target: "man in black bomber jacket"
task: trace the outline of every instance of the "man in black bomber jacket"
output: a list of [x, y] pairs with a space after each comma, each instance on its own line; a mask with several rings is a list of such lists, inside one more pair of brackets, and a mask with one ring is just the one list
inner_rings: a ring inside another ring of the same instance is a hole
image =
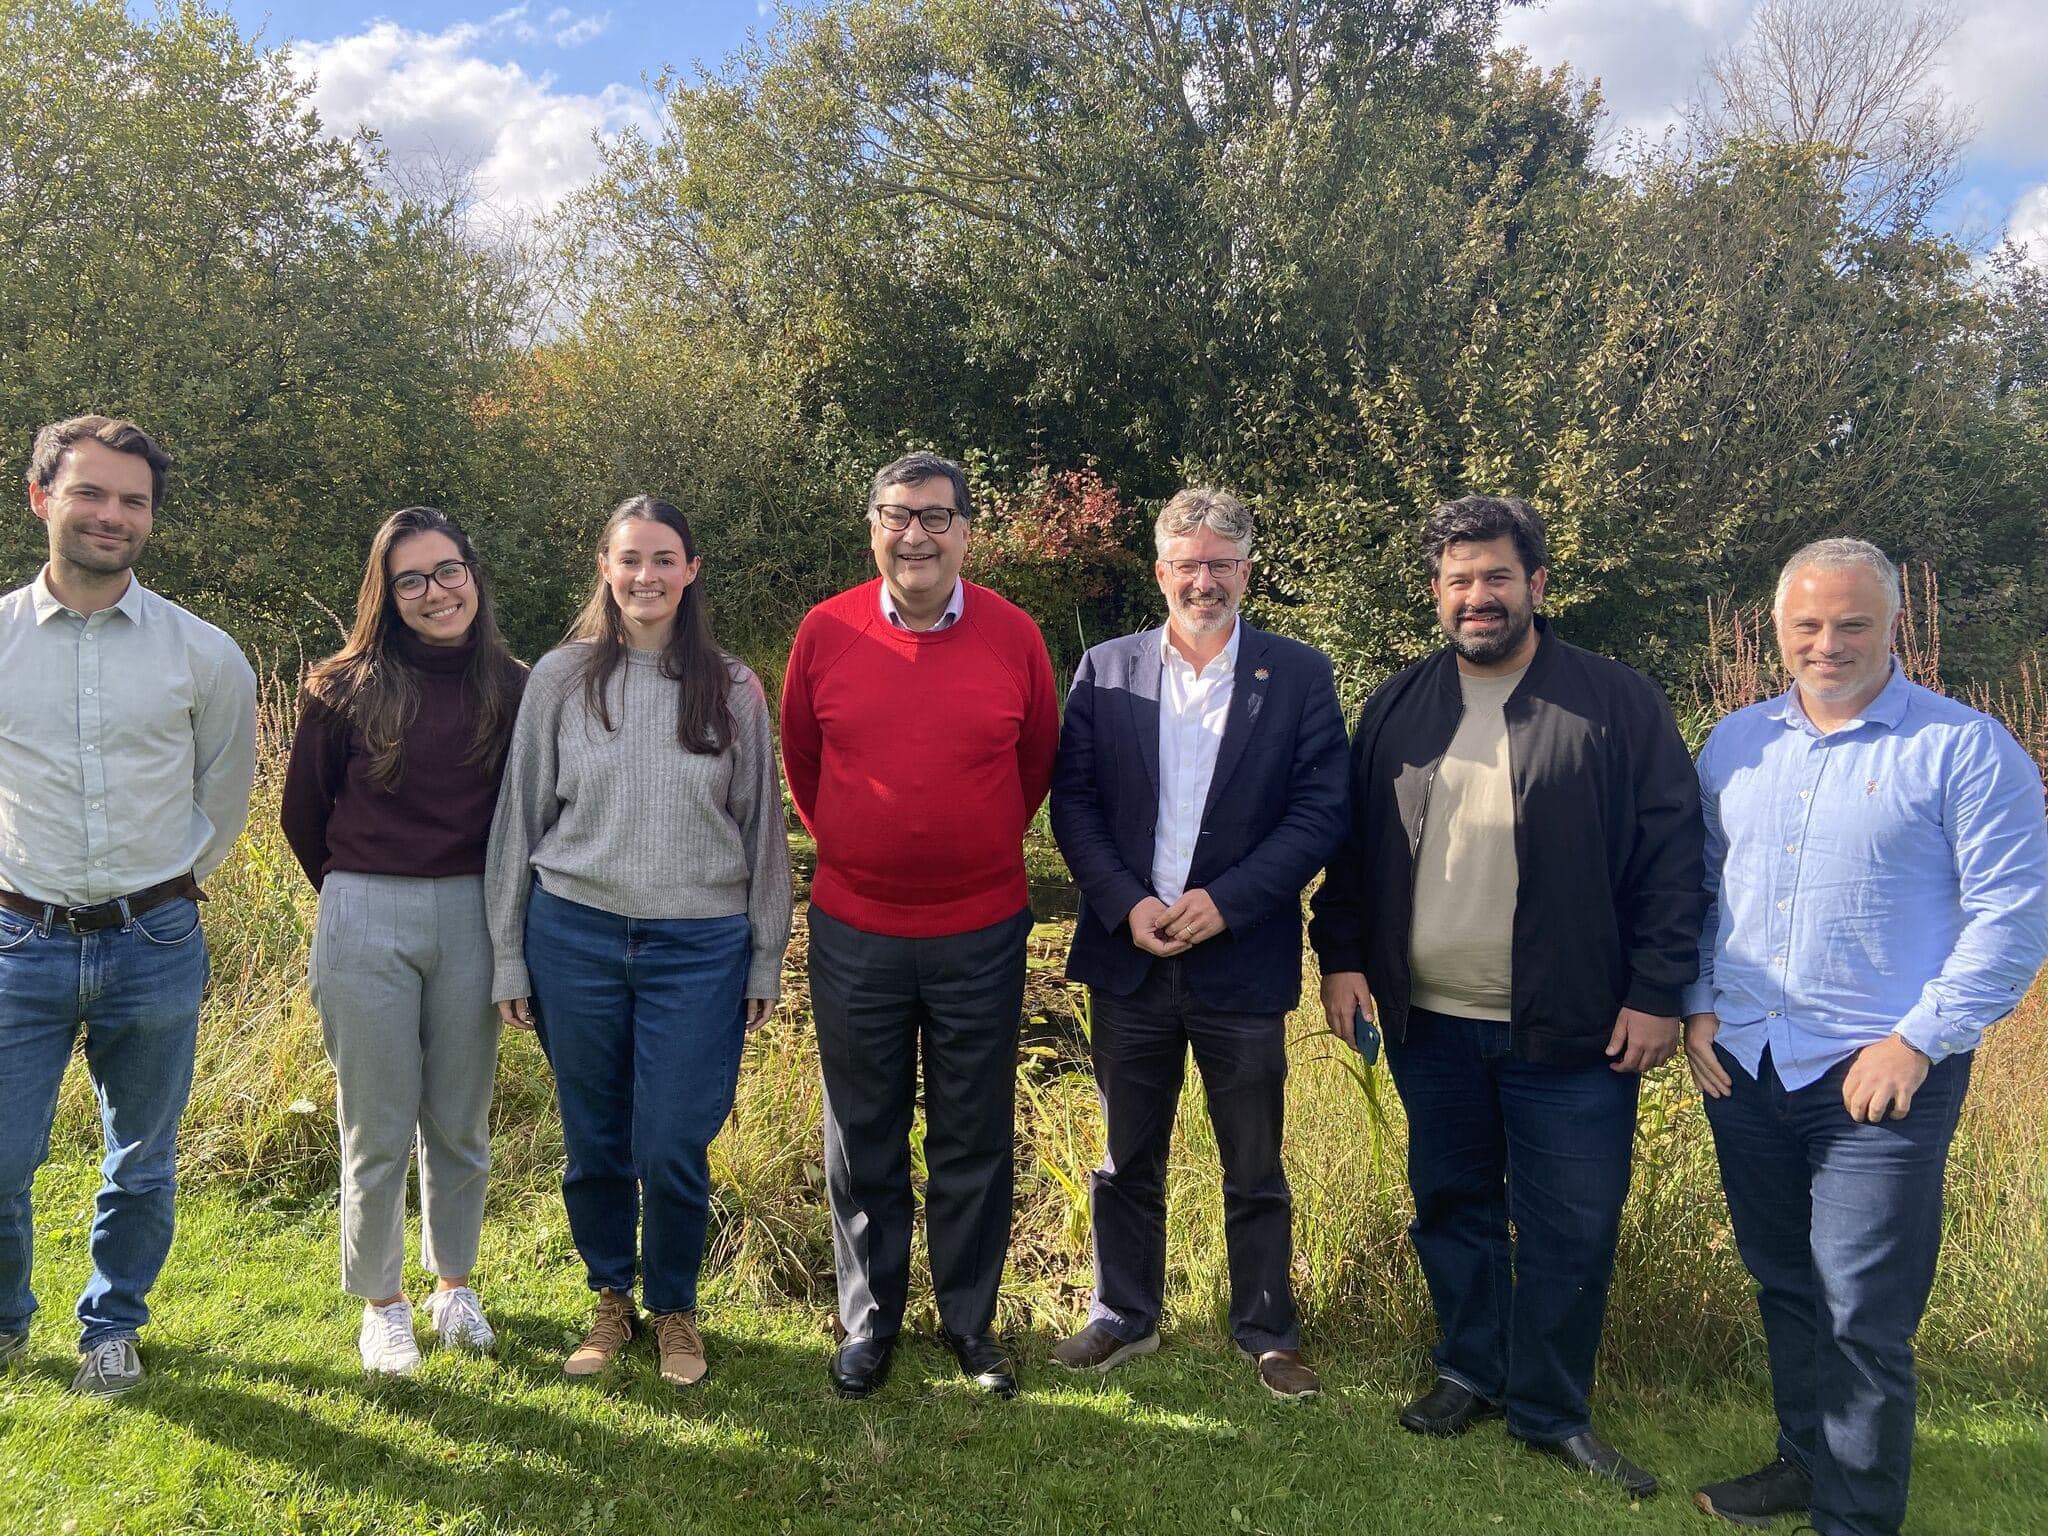
[[1367, 700], [1350, 748], [1351, 827], [1314, 900], [1310, 930], [1330, 1029], [1348, 1042], [1376, 1000], [1391, 1069], [1408, 1116], [1414, 1241], [1440, 1325], [1435, 1385], [1401, 1412], [1400, 1423], [1417, 1433], [1456, 1434], [1499, 1412], [1516, 1439], [1647, 1496], [1657, 1481], [1593, 1434], [1587, 1401], [1628, 1178], [1640, 1075], [1676, 1052], [1680, 990], [1693, 979], [1704, 907], [1701, 809], [1696, 774], [1660, 689], [1633, 668], [1564, 643], [1536, 613], [1547, 578], [1543, 522], [1525, 500], [1469, 496], [1435, 509], [1423, 537], [1447, 647], [1390, 678]]

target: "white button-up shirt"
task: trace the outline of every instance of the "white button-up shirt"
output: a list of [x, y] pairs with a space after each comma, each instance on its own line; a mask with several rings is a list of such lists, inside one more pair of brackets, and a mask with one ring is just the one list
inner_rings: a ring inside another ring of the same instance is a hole
[[[945, 609], [928, 632], [945, 629], [959, 621], [964, 611], [964, 582], [957, 579]], [[880, 585], [880, 602], [884, 618], [894, 627], [906, 630], [910, 627], [903, 618], [885, 579]]]
[[1160, 696], [1159, 785], [1152, 878], [1154, 893], [1170, 906], [1184, 894], [1232, 697], [1242, 627], [1235, 619], [1224, 649], [1198, 672], [1172, 644], [1167, 627], [1158, 632], [1164, 669]]
[[256, 682], [249, 664], [229, 636], [132, 579], [116, 604], [85, 618], [62, 604], [49, 588], [46, 570], [33, 583], [0, 597], [0, 885], [42, 903], [94, 905], [191, 872], [203, 879], [222, 863], [247, 819], [254, 770]]

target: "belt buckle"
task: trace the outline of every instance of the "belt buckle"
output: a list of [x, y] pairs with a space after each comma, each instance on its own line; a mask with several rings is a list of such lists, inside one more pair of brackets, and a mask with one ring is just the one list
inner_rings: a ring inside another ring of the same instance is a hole
[[122, 922], [120, 900], [113, 900], [87, 906], [65, 908], [64, 917], [65, 925], [73, 936], [102, 931], [120, 926]]

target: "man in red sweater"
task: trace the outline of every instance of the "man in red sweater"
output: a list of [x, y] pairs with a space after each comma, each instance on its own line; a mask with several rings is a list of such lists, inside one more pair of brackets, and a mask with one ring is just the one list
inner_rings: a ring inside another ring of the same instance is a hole
[[781, 722], [786, 773], [794, 804], [818, 844], [809, 915], [809, 971], [825, 1094], [826, 1163], [843, 1342], [830, 1363], [833, 1386], [844, 1397], [866, 1397], [883, 1382], [906, 1302], [913, 1214], [909, 1144], [920, 1050], [924, 1061], [927, 1238], [943, 1335], [967, 1376], [997, 1396], [1015, 1395], [1015, 1374], [990, 1332], [1011, 1231], [1014, 1079], [1030, 917], [1021, 838], [1049, 786], [1059, 729], [1048, 651], [1032, 619], [995, 593], [960, 578], [972, 509], [961, 467], [930, 453], [913, 453], [877, 472], [870, 497], [871, 547], [881, 576], [816, 605], [798, 627], [783, 688]]

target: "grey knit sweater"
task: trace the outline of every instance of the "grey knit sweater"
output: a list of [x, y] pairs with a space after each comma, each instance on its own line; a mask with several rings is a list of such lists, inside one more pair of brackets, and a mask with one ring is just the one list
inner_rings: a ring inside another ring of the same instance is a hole
[[552, 895], [619, 915], [640, 918], [702, 918], [747, 914], [753, 927], [746, 996], [775, 999], [791, 925], [791, 873], [770, 719], [761, 685], [750, 669], [731, 661], [735, 740], [717, 755], [690, 753], [676, 741], [677, 683], [661, 674], [657, 652], [629, 651], [610, 682], [608, 702], [616, 729], [608, 733], [585, 705], [582, 683], [583, 644], [567, 644], [546, 654], [532, 669], [509, 749], [488, 846], [485, 891], [494, 958], [493, 1001], [531, 995], [522, 942], [527, 898], [535, 874]]

